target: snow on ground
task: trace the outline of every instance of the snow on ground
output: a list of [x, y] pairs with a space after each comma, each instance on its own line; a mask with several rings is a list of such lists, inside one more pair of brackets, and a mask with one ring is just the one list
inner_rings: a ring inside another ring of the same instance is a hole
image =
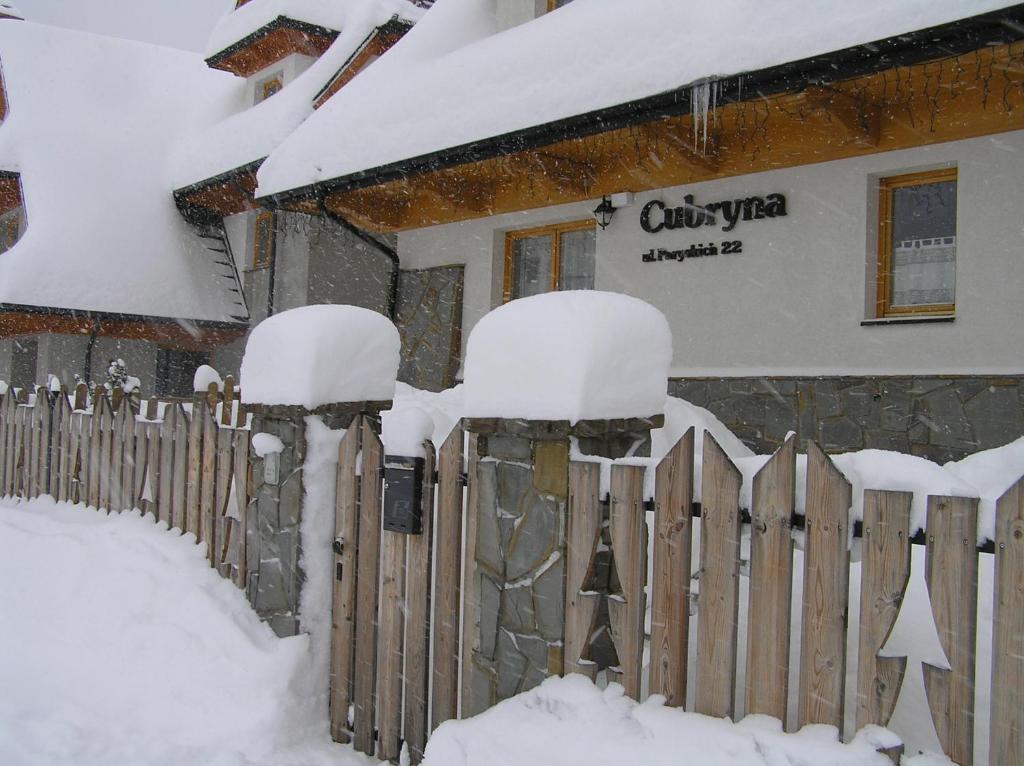
[[373, 400], [391, 400], [394, 396], [400, 349], [399, 333], [391, 321], [375, 311], [348, 305], [310, 305], [282, 312], [260, 322], [250, 333], [240, 368], [241, 399], [245, 403], [301, 406], [311, 409], [327, 404]]
[[757, 715], [736, 723], [666, 707], [659, 696], [640, 704], [624, 696], [622, 686], [614, 683], [602, 691], [583, 676], [573, 675], [562, 678], [550, 678], [533, 690], [512, 698], [469, 720], [445, 722], [434, 734], [427, 746], [423, 766], [621, 766], [625, 764], [688, 764], [703, 766], [734, 766], [826, 764], [833, 766], [892, 765], [867, 739], [893, 744], [899, 740], [885, 730], [875, 729], [847, 745], [839, 743], [833, 727], [811, 726], [795, 734], [783, 734], [776, 719]]
[[567, 420], [643, 417], [661, 414], [667, 387], [667, 374], [672, 355], [672, 335], [664, 315], [648, 303], [626, 295], [590, 290], [547, 293], [512, 301], [489, 312], [474, 327], [468, 340], [465, 360], [464, 413], [467, 417], [492, 417]]
[[200, 57], [188, 52], [26, 22], [0, 22], [0, 55], [9, 113], [0, 127], [0, 170], [20, 173], [26, 223], [19, 241], [6, 251], [0, 265], [0, 302], [163, 317], [228, 321], [243, 310], [226, 290], [211, 252], [179, 213], [170, 194], [171, 169], [167, 149], [182, 133], [201, 129], [221, 117], [237, 78], [208, 69]]
[[311, 678], [308, 637], [277, 638], [250, 608], [241, 592], [207, 565], [204, 546], [136, 513], [111, 514], [45, 499], [0, 505], [0, 582], [5, 583], [0, 609], [0, 762], [8, 766], [90, 766], [212, 764], [219, 766], [354, 766], [371, 762], [329, 742], [325, 716], [310, 715], [322, 706]]
[[784, 3], [720, 0], [708, 9], [675, 0], [578, 0], [522, 25], [495, 34], [498, 0], [439, 0], [419, 24], [373, 66], [310, 117], [272, 153], [259, 172], [259, 195], [268, 195], [634, 100], [726, 75], [748, 72], [944, 23], [1011, 4], [1008, 0], [862, 0], [858, 2], [794, 0]]

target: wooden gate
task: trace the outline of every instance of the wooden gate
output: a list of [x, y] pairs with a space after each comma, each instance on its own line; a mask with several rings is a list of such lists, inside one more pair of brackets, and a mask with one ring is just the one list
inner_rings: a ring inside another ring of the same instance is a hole
[[[705, 433], [700, 466], [694, 466], [694, 434], [692, 428], [655, 467], [654, 501], [644, 497], [644, 466], [612, 464], [608, 497], [600, 495], [600, 465], [586, 462], [569, 463], [564, 670], [617, 681], [637, 700], [643, 688], [665, 696], [669, 705], [685, 707], [689, 682], [696, 712], [735, 718], [738, 709], [776, 716], [794, 728], [813, 722], [842, 727], [846, 705], [855, 705], [857, 727], [890, 722], [907, 668], [907, 658], [881, 655], [907, 588], [911, 567], [910, 493], [875, 491], [865, 493], [862, 546], [857, 689], [846, 690], [851, 484], [813, 442], [808, 448], [805, 516], [795, 514], [797, 447], [792, 437], [769, 459], [753, 480], [751, 509], [740, 508], [741, 474], [714, 439]], [[374, 423], [360, 418], [347, 430], [339, 456], [330, 723], [334, 737], [382, 759], [397, 760], [404, 742], [413, 761], [420, 760], [430, 732], [460, 710], [460, 656], [472, 651], [474, 594], [460, 592], [460, 582], [472, 583], [470, 554], [474, 539], [476, 459], [473, 436], [457, 428], [437, 452], [428, 443], [422, 502], [424, 529], [420, 536], [381, 531], [383, 449]], [[977, 499], [929, 497], [925, 573], [935, 623], [951, 668], [922, 667], [929, 706], [942, 749], [957, 763], [973, 762], [978, 549], [976, 545]], [[998, 501], [995, 563], [994, 624], [990, 742], [993, 764], [1024, 761], [1024, 478]], [[599, 593], [584, 586], [607, 522], [617, 574], [617, 592]], [[604, 598], [619, 666], [600, 669], [587, 658], [600, 598]], [[740, 541], [745, 525], [750, 533], [748, 625], [758, 632], [739, 658]], [[803, 530], [803, 601], [793, 605], [795, 526]], [[797, 707], [788, 712], [791, 639], [799, 641]], [[691, 570], [697, 571], [695, 664], [690, 664]], [[746, 667], [742, 706], [736, 700], [737, 663]], [[701, 503], [693, 503], [695, 470], [702, 471]], [[649, 636], [644, 629], [646, 592], [650, 593], [652, 618]], [[700, 516], [700, 547], [693, 551], [694, 516]], [[790, 636], [793, 609], [801, 615], [799, 636]], [[642, 664], [645, 641], [650, 645], [650, 663]]]

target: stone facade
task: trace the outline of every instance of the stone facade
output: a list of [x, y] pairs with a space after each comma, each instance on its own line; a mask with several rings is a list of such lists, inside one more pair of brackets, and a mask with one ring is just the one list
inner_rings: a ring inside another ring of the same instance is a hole
[[780, 377], [705, 379], [671, 379], [668, 392], [708, 409], [753, 450], [767, 454], [781, 445], [788, 431], [796, 431], [802, 451], [813, 438], [829, 453], [871, 448], [893, 450], [924, 457], [940, 463], [960, 459], [977, 451], [1003, 445], [1024, 434], [1024, 376], [936, 376], [928, 377]]

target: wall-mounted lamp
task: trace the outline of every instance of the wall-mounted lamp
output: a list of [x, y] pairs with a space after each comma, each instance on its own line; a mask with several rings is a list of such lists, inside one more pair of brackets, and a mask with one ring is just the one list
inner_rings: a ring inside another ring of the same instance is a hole
[[604, 230], [609, 225], [616, 209], [610, 197], [604, 196], [600, 204], [593, 210], [593, 214], [599, 226]]

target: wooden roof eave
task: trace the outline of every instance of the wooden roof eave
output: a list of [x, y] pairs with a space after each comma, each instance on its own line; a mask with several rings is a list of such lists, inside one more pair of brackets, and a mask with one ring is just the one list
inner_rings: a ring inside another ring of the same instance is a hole
[[[266, 60], [265, 56], [256, 55], [254, 59], [255, 63], [248, 61], [246, 54], [267, 43], [268, 39], [284, 34], [289, 40], [287, 52], [306, 52], [306, 48], [298, 43], [299, 38], [316, 50], [317, 55], [322, 54], [339, 35], [339, 31], [280, 15], [263, 26], [241, 39], [205, 59], [207, 65], [212, 68], [230, 72], [238, 76], [247, 77], [265, 67], [273, 64], [275, 60]], [[299, 36], [295, 38], [289, 37], [291, 32]]]
[[[345, 199], [370, 198], [385, 209], [409, 208], [415, 196], [433, 195], [447, 184], [438, 180], [443, 173], [458, 173], [461, 182], [473, 178], [483, 162], [529, 154], [541, 149], [563, 148], [568, 143], [691, 115], [694, 83], [657, 95], [369, 169], [259, 198], [263, 206], [293, 209], [299, 206], [312, 207], [310, 200], [324, 199], [329, 208], [364, 226], [382, 231], [430, 225], [431, 220], [376, 220], [359, 212], [364, 203], [350, 204]], [[719, 110], [743, 102], [790, 96], [816, 101], [831, 111], [836, 128], [849, 132], [859, 129], [847, 106], [826, 94], [829, 84], [968, 53], [997, 44], [1008, 44], [1024, 37], [1024, 3], [1004, 9], [899, 36], [753, 72], [718, 79]], [[433, 222], [475, 217], [497, 211], [485, 208], [479, 211], [465, 210]], [[556, 194], [533, 206], [570, 201], [572, 195]], [[420, 177], [429, 177], [431, 190], [411, 192]], [[607, 192], [593, 185], [584, 190], [589, 198]], [[859, 138], [860, 142], [870, 144], [873, 137]], [[580, 161], [568, 155], [565, 161]]]

